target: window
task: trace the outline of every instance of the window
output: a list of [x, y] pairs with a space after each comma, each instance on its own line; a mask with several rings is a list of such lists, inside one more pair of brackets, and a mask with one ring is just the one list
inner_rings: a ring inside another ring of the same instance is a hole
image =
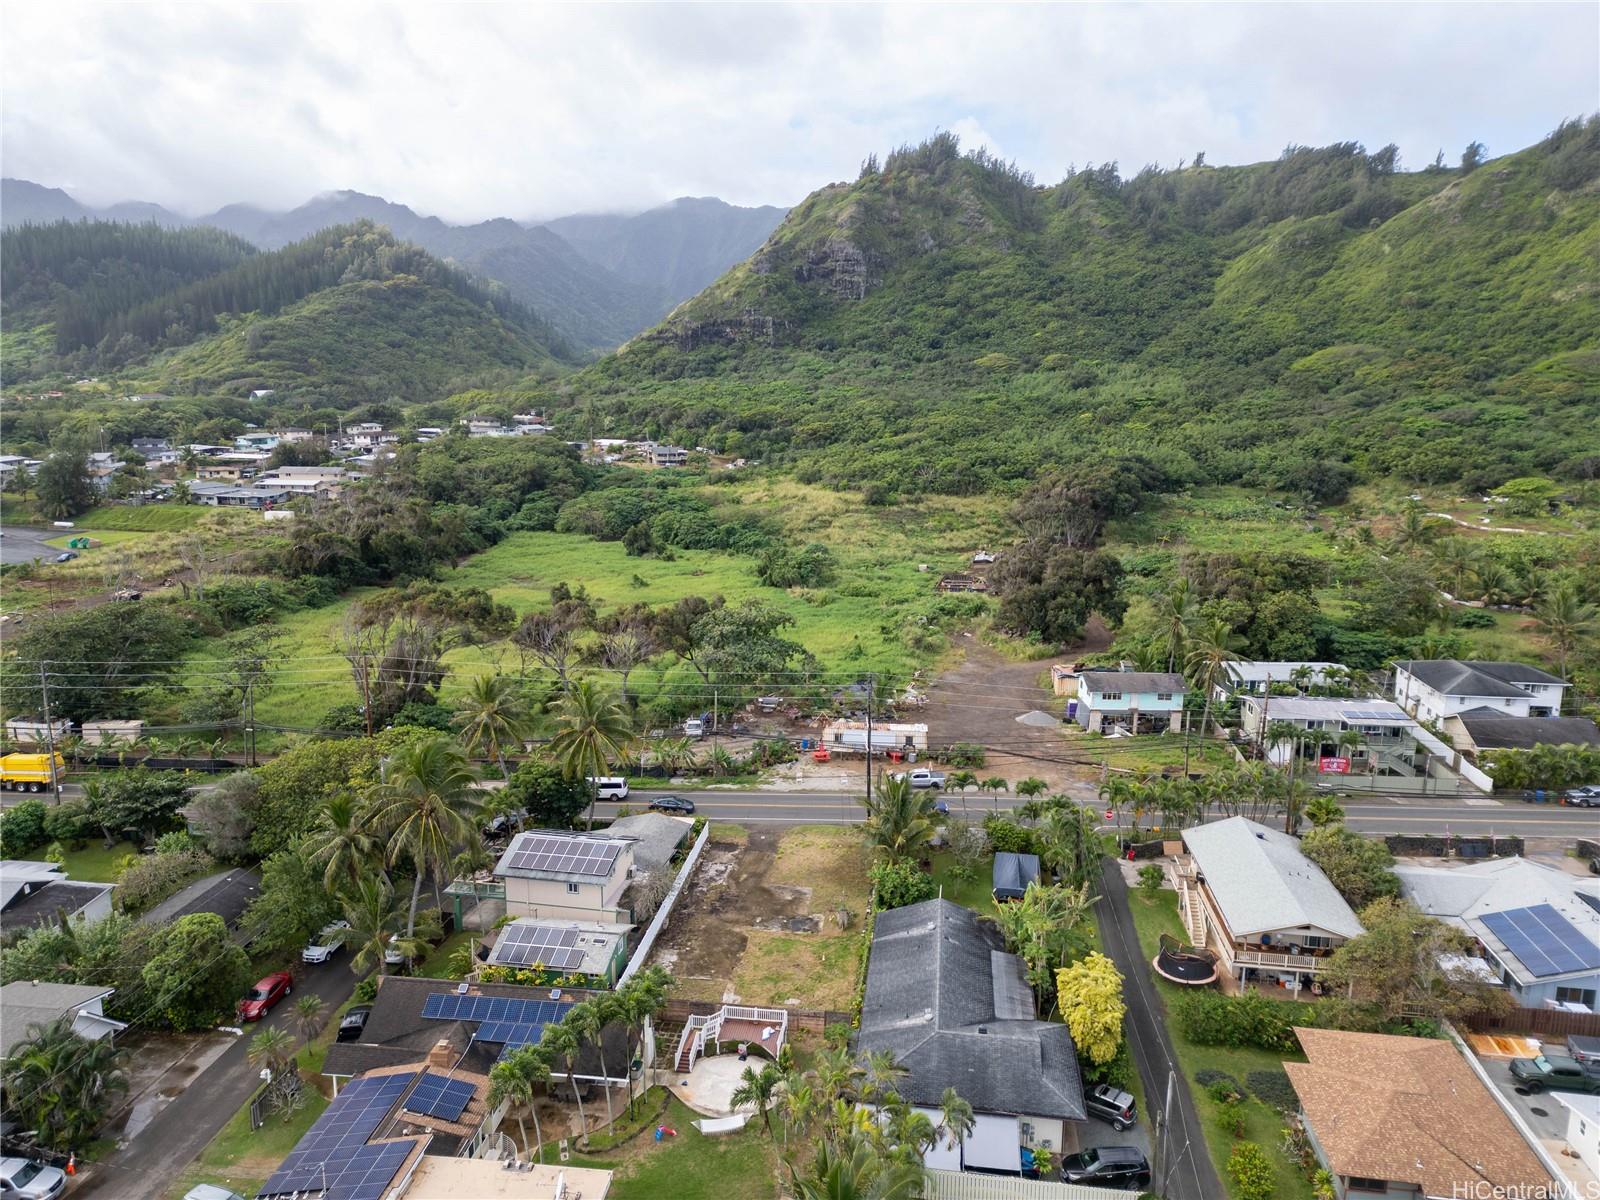
[[1300, 945], [1310, 948], [1329, 948], [1333, 945], [1331, 938], [1319, 935], [1306, 935], [1297, 939]]
[[1371, 1191], [1383, 1193], [1388, 1191], [1388, 1181], [1384, 1180], [1352, 1176], [1347, 1178], [1347, 1188], [1351, 1190]]
[[1155, 694], [1157, 701], [1170, 701], [1174, 699], [1174, 694], [1170, 692], [1163, 692]]
[[1119, 692], [1107, 692], [1102, 695], [1101, 699], [1105, 701], [1119, 701], [1123, 699], [1123, 694]]
[[579, 883], [569, 882], [566, 886], [568, 894], [580, 894], [581, 886]]
[[1555, 997], [1558, 1003], [1578, 1003], [1593, 1010], [1595, 1005], [1596, 991], [1592, 989], [1583, 989], [1567, 987], [1557, 987]]

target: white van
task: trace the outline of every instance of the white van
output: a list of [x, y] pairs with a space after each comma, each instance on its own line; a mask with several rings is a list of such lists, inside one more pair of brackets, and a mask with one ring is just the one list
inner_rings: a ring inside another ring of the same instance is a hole
[[596, 787], [599, 800], [625, 800], [630, 792], [625, 779], [621, 777], [590, 777], [588, 781]]

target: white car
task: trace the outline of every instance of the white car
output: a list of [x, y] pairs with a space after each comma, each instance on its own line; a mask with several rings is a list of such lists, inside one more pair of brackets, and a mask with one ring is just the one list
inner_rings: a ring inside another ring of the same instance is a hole
[[324, 928], [311, 943], [302, 950], [302, 962], [309, 964], [320, 964], [328, 961], [331, 957], [343, 944], [351, 927], [348, 921], [336, 920]]
[[36, 1161], [17, 1157], [0, 1158], [0, 1196], [8, 1200], [55, 1200], [64, 1193], [67, 1177], [62, 1170]]

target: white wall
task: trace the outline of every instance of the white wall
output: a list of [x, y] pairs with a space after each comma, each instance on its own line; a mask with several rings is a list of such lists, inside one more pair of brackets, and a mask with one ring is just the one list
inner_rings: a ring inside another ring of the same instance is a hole
[[1600, 1176], [1600, 1127], [1576, 1108], [1568, 1106], [1567, 1143], [1594, 1175]]
[[949, 1146], [942, 1133], [940, 1109], [920, 1107], [915, 1110], [927, 1117], [937, 1128], [941, 1129], [941, 1140], [924, 1154], [924, 1165], [931, 1169], [961, 1170], [961, 1148]]
[[965, 1161], [967, 1167], [1017, 1172], [1021, 1169], [1019, 1128], [1017, 1117], [988, 1114], [976, 1114], [974, 1131], [965, 1141]]

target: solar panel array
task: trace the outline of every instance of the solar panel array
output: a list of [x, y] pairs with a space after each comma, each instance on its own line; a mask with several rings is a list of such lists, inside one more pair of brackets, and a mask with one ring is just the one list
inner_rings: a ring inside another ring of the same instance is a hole
[[527, 967], [536, 962], [554, 970], [566, 970], [580, 966], [585, 958], [585, 951], [577, 947], [579, 934], [575, 929], [515, 923], [502, 928], [491, 958], [497, 963]]
[[485, 1022], [498, 1021], [540, 1025], [558, 1021], [572, 1006], [571, 1002], [543, 1001], [442, 992], [430, 994], [426, 999], [422, 1017], [433, 1019]]
[[324, 1200], [379, 1200], [415, 1143], [409, 1142], [365, 1145], [415, 1078], [416, 1072], [354, 1079], [339, 1093], [257, 1194], [263, 1197], [319, 1192]]
[[1550, 904], [1540, 905], [1485, 914], [1481, 920], [1527, 968], [1537, 979], [1582, 970], [1600, 969], [1600, 948]]
[[481, 1024], [474, 1035], [474, 1040], [492, 1043], [500, 1043], [509, 1047], [536, 1044], [542, 1036], [543, 1024], [505, 1021], [492, 1021]]
[[1346, 720], [1383, 721], [1393, 721], [1405, 719], [1404, 714], [1395, 712], [1391, 710], [1341, 710], [1341, 717]]
[[609, 876], [622, 848], [621, 842], [525, 832], [514, 841], [504, 861], [507, 868], [592, 876], [602, 878]]
[[403, 1107], [407, 1111], [448, 1121], [457, 1121], [476, 1092], [472, 1083], [425, 1072], [421, 1080], [405, 1100]]

